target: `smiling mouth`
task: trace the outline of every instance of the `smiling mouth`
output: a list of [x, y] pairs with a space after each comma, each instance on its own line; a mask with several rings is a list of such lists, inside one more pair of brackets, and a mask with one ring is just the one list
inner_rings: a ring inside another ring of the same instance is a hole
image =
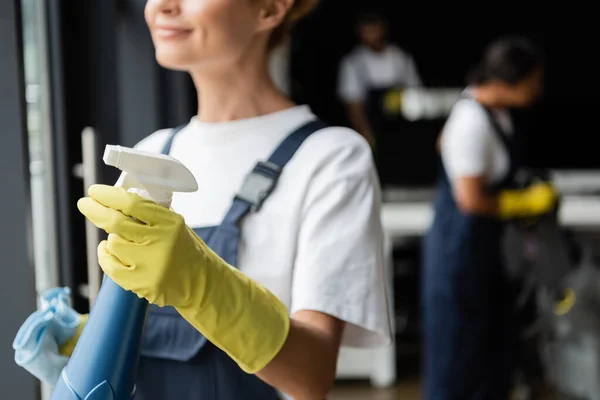
[[164, 28], [155, 28], [154, 33], [157, 38], [166, 39], [180, 38], [189, 35], [191, 32], [191, 30], [182, 29]]

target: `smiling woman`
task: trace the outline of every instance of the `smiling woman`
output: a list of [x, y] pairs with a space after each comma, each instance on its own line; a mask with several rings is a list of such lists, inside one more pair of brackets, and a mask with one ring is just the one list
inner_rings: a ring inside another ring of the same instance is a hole
[[[353, 130], [325, 125], [307, 106], [295, 104], [277, 89], [268, 70], [268, 56], [297, 20], [317, 5], [315, 0], [149, 0], [144, 12], [160, 66], [189, 73], [198, 91], [198, 113], [185, 126], [157, 131], [136, 145], [139, 150], [172, 155], [186, 165], [198, 182], [199, 192], [173, 195], [172, 210], [160, 209], [138, 197], [108, 186], [94, 187], [78, 206], [87, 218], [110, 234], [98, 249], [101, 268], [115, 283], [157, 304], [150, 306], [136, 384], [136, 400], [229, 400], [248, 399], [275, 400], [287, 395], [299, 400], [324, 399], [333, 385], [340, 346], [371, 347], [386, 345], [391, 341], [383, 257], [383, 234], [380, 219], [381, 194], [369, 144]], [[143, 209], [151, 211], [138, 219], [145, 222], [132, 231], [130, 216]]]

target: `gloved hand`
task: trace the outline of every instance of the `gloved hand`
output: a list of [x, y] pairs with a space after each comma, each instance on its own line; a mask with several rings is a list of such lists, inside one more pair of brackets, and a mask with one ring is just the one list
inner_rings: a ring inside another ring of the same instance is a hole
[[286, 340], [289, 330], [289, 316], [285, 305], [269, 291], [228, 264], [217, 255], [186, 225], [183, 217], [170, 210], [117, 187], [94, 185], [89, 188], [89, 198], [82, 198], [78, 204], [79, 209], [93, 224], [109, 233], [108, 240], [101, 243], [98, 249], [99, 262], [104, 272], [120, 286], [159, 306], [174, 306], [180, 314], [209, 340], [228, 354], [246, 373], [255, 373], [265, 367], [279, 352]]
[[401, 113], [402, 109], [403, 91], [399, 89], [393, 89], [388, 91], [384, 94], [383, 101], [383, 108], [386, 114], [396, 115]]
[[64, 345], [73, 338], [82, 322], [81, 316], [71, 308], [70, 292], [69, 288], [53, 288], [43, 293], [40, 297], [40, 309], [32, 314], [24, 323], [19, 330], [13, 343], [13, 347], [15, 351], [15, 363], [24, 368], [40, 380], [51, 385], [55, 384], [68, 360], [67, 356], [59, 353], [59, 347]]
[[558, 195], [554, 186], [546, 182], [538, 182], [524, 189], [518, 190], [507, 190], [500, 193], [499, 200], [499, 216], [504, 219], [521, 218], [540, 216], [549, 212], [556, 206]]

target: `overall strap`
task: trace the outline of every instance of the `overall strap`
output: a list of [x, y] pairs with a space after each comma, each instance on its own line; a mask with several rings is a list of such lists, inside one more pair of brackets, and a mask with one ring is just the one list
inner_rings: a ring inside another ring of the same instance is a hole
[[509, 138], [506, 133], [490, 110], [486, 106], [480, 105], [486, 113], [496, 135], [504, 147], [508, 158], [509, 167], [504, 177], [494, 184], [493, 187], [498, 188], [511, 184], [518, 167], [516, 163], [514, 151], [513, 139]]
[[492, 113], [488, 108], [478, 103], [483, 109], [486, 113], [496, 135], [504, 145], [507, 152], [510, 156], [511, 150], [511, 145], [510, 140], [504, 130], [500, 125], [497, 120]]
[[261, 208], [263, 204], [276, 187], [278, 179], [283, 169], [303, 143], [311, 134], [328, 126], [322, 121], [317, 119], [302, 126], [293, 132], [282, 141], [267, 161], [258, 162], [254, 168], [246, 177], [241, 188], [233, 199], [233, 203], [223, 221], [237, 225], [245, 215], [251, 212], [258, 212]]
[[510, 140], [504, 130], [500, 125], [495, 117], [492, 113], [491, 110], [464, 92], [459, 96], [459, 99], [466, 99], [470, 100], [474, 102], [481, 107], [481, 109], [485, 112], [488, 119], [491, 124], [495, 134], [505, 147], [506, 151], [510, 155], [511, 151], [511, 147]]
[[165, 155], [169, 155], [172, 145], [176, 135], [184, 128], [188, 125], [184, 124], [179, 126], [172, 129], [166, 142], [161, 152], [161, 153]]
[[486, 114], [496, 136], [503, 145], [509, 160], [509, 168], [505, 176], [498, 182], [492, 186], [497, 188], [504, 186], [512, 181], [512, 180], [517, 168], [514, 158], [512, 140], [508, 136], [504, 129], [500, 125], [490, 109], [470, 97], [466, 97], [474, 101], [483, 109]]

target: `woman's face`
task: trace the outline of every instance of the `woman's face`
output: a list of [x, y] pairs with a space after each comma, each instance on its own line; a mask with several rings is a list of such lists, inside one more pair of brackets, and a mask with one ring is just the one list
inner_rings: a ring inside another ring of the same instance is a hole
[[145, 17], [155, 46], [157, 62], [164, 67], [179, 70], [189, 70], [210, 66], [220, 68], [241, 58], [258, 36], [268, 34], [261, 22], [261, 2], [253, 0], [148, 0], [145, 9]]
[[506, 92], [509, 105], [515, 107], [528, 107], [534, 104], [539, 99], [542, 94], [543, 88], [543, 74], [541, 69], [537, 69], [531, 74], [516, 84], [510, 86]]

